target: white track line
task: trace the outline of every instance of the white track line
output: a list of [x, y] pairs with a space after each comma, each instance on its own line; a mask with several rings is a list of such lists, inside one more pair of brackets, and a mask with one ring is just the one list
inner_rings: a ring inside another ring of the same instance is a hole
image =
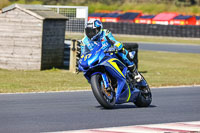
[[[85, 90], [74, 90], [60, 91], [55, 91], [41, 92], [26, 92], [12, 93], [0, 93], [0, 95], [7, 95], [14, 94], [18, 95], [21, 94], [19, 95], [24, 94], [46, 94], [51, 93], [49, 94], [54, 93], [61, 93], [76, 92], [90, 92], [91, 90], [92, 89], [89, 89]], [[157, 89], [167, 89], [178, 88], [193, 87], [200, 87], [200, 85], [182, 85], [180, 86], [170, 86], [156, 87], [151, 87], [152, 90]]]
[[56, 132], [50, 132], [53, 133], [200, 133], [200, 121], [195, 121], [191, 122], [183, 122], [171, 123], [157, 124], [143, 125], [125, 126], [119, 127], [101, 128], [95, 129], [77, 130], [66, 131]]

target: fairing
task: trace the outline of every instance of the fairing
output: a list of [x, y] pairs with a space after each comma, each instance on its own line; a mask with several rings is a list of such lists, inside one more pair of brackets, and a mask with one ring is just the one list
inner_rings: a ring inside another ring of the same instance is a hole
[[97, 44], [97, 46], [91, 51], [87, 54], [83, 56], [79, 62], [79, 67], [84, 73], [84, 75], [90, 84], [90, 79], [92, 75], [97, 74], [103, 75], [102, 76], [102, 78], [105, 85], [105, 87], [109, 87], [109, 84], [108, 79], [106, 73], [108, 73], [111, 77], [116, 79], [117, 80], [116, 99], [116, 104], [127, 102], [132, 102], [137, 98], [139, 91], [137, 88], [129, 88], [129, 87], [126, 81], [127, 67], [119, 60], [115, 54], [109, 54], [107, 53], [105, 54], [101, 44]]

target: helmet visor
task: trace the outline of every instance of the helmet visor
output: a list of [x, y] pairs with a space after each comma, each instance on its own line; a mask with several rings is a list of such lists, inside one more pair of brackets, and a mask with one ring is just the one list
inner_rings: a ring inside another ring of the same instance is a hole
[[90, 39], [94, 37], [97, 33], [97, 29], [95, 28], [86, 27], [85, 30], [86, 36]]

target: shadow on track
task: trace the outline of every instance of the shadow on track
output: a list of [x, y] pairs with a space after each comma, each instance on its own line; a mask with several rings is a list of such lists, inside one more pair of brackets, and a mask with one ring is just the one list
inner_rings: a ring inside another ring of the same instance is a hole
[[141, 73], [148, 73], [148, 71], [138, 71]]
[[[138, 107], [135, 105], [131, 105], [121, 104], [117, 104], [119, 105], [114, 105], [116, 106], [112, 109], [110, 110], [123, 109], [132, 109], [130, 108], [135, 109], [148, 108], [154, 108], [158, 106], [154, 105], [150, 105], [149, 107]], [[101, 106], [96, 106], [96, 108], [98, 108], [102, 110], [109, 110], [111, 109], [106, 109]]]

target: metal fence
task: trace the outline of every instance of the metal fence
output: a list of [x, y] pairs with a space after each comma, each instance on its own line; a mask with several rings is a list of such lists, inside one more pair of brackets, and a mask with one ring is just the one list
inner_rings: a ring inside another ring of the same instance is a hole
[[66, 22], [66, 31], [70, 33], [76, 32], [81, 33], [85, 32], [84, 31], [85, 24], [87, 23], [88, 15], [88, 7], [86, 6], [56, 6], [48, 5], [44, 5], [44, 7], [47, 7], [58, 13], [63, 15], [69, 18], [69, 21]]

